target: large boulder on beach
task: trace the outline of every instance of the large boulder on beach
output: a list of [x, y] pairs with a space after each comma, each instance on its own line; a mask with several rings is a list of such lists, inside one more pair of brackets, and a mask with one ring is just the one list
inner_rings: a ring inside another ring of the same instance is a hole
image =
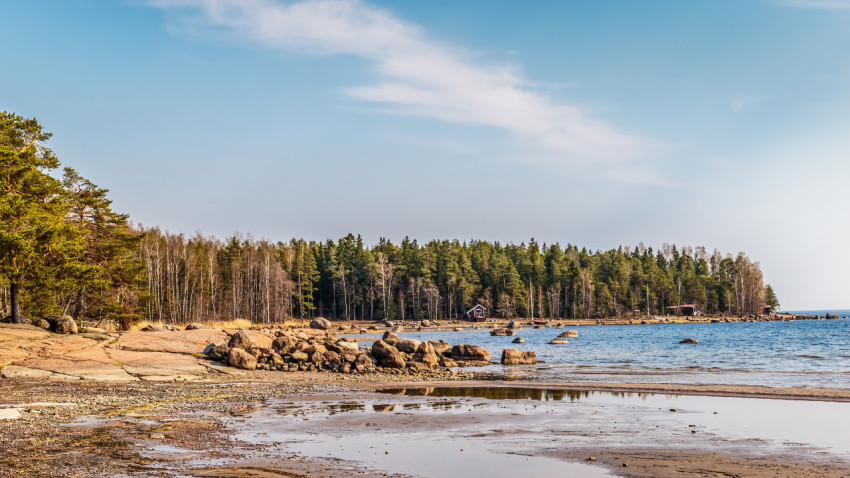
[[576, 330], [570, 329], [558, 335], [558, 338], [576, 338], [578, 337], [578, 333]]
[[463, 361], [484, 361], [489, 362], [491, 359], [490, 353], [482, 347], [468, 344], [459, 344], [452, 347], [451, 353], [451, 357], [456, 360]]
[[377, 359], [379, 364], [388, 368], [405, 368], [405, 361], [400, 351], [391, 345], [381, 340], [377, 340], [372, 347], [372, 355]]
[[508, 330], [509, 329], [516, 330], [522, 329], [522, 325], [517, 321], [515, 320], [511, 320], [507, 325]]
[[394, 346], [400, 351], [406, 353], [415, 353], [421, 342], [415, 339], [405, 338], [399, 340]]
[[251, 354], [240, 348], [231, 348], [227, 357], [227, 363], [229, 366], [246, 370], [255, 370], [257, 365], [257, 359]]
[[245, 350], [255, 346], [255, 345], [247, 331], [243, 330], [239, 330], [232, 335], [231, 336], [227, 344], [229, 348], [237, 348]]
[[451, 346], [446, 340], [440, 339], [442, 340], [436, 341], [432, 340], [427, 342], [434, 348], [436, 355], [443, 355], [451, 350]]
[[390, 331], [386, 331], [382, 336], [382, 340], [392, 345], [396, 344], [400, 339], [400, 337], [395, 333]]
[[429, 320], [423, 320], [421, 321], [420, 322], [420, 326], [423, 327], [429, 327], [431, 324]]
[[327, 319], [320, 317], [313, 319], [310, 324], [310, 328], [320, 330], [329, 330], [331, 326], [331, 322]]
[[405, 328], [399, 325], [391, 328], [391, 331], [397, 333], [403, 333]]
[[515, 335], [515, 333], [513, 329], [507, 328], [496, 328], [491, 331], [491, 336], [511, 336]]
[[440, 359], [433, 347], [429, 342], [423, 342], [418, 345], [415, 353], [413, 355], [413, 361], [422, 363], [431, 368], [438, 366]]
[[698, 342], [696, 339], [690, 338], [686, 338], [684, 339], [683, 339], [678, 343], [683, 344], [698, 344]]
[[535, 364], [537, 363], [535, 351], [526, 351], [526, 352], [513, 349], [504, 349], [501, 358], [501, 364], [506, 365], [516, 365]]
[[51, 324], [50, 330], [57, 334], [77, 334], [78, 330], [76, 322], [71, 316], [65, 315], [57, 317], [51, 317], [46, 320]]
[[568, 344], [568, 340], [563, 338], [556, 338], [551, 340], [548, 344], [553, 345], [564, 345]]
[[212, 360], [217, 361], [223, 361], [228, 355], [230, 350], [227, 346], [223, 345], [219, 345], [212, 343], [214, 344], [210, 344], [205, 348], [203, 353]]

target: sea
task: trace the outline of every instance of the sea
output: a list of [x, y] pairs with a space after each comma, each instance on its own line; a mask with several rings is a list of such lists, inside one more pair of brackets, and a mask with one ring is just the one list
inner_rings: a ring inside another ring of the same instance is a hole
[[[516, 337], [491, 337], [488, 330], [476, 330], [469, 328], [462, 332], [416, 332], [402, 335], [422, 341], [445, 339], [452, 345], [466, 343], [482, 346], [490, 352], [494, 362], [498, 362], [504, 348], [535, 352], [539, 363], [535, 365], [517, 366], [492, 365], [465, 369], [484, 379], [562, 383], [603, 382], [761, 385], [775, 387], [821, 387], [850, 389], [850, 317], [850, 310], [792, 311], [801, 315], [837, 314], [841, 319], [761, 322], [567, 326], [562, 329], [551, 327], [536, 329], [527, 326], [515, 332], [526, 341], [522, 344], [511, 343]], [[569, 339], [567, 345], [548, 345], [549, 341], [568, 328], [578, 330], [578, 337]], [[685, 338], [697, 339], [698, 345], [678, 343]]]

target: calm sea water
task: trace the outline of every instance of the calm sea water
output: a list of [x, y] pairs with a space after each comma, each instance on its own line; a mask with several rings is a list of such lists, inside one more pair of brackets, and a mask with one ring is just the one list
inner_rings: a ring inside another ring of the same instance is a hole
[[[491, 337], [488, 330], [471, 330], [463, 332], [434, 332], [406, 333], [402, 336], [423, 340], [446, 339], [450, 344], [467, 343], [484, 346], [497, 362], [504, 348], [535, 351], [539, 361], [546, 362], [533, 366], [506, 367], [499, 365], [468, 369], [496, 379], [559, 382], [608, 381], [618, 382], [744, 384], [775, 386], [850, 388], [850, 319], [743, 323], [573, 326], [562, 329], [548, 328], [543, 329], [523, 328], [516, 333], [525, 339], [525, 344], [512, 344], [513, 337]], [[569, 328], [576, 329], [580, 337], [569, 339], [569, 345], [547, 345], [550, 340]], [[699, 345], [678, 344], [680, 340], [687, 337], [698, 339]], [[829, 311], [841, 316], [850, 315], [850, 311]]]

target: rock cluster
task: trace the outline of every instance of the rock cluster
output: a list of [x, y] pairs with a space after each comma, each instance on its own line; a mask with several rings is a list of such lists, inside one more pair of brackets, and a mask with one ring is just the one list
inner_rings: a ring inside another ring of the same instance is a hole
[[371, 348], [361, 348], [355, 343], [338, 338], [331, 333], [311, 335], [295, 330], [281, 330], [275, 332], [275, 338], [270, 348], [259, 347], [252, 340], [247, 331], [240, 330], [231, 335], [226, 345], [210, 344], [203, 352], [210, 359], [223, 362], [232, 367], [248, 370], [307, 371], [326, 371], [342, 373], [365, 373], [374, 372], [397, 373], [417, 373], [457, 367], [459, 361], [465, 365], [476, 365], [490, 362], [490, 354], [481, 347], [465, 344], [453, 346], [443, 340], [422, 342], [410, 338], [400, 339], [396, 333], [387, 331], [382, 338], [374, 342]]

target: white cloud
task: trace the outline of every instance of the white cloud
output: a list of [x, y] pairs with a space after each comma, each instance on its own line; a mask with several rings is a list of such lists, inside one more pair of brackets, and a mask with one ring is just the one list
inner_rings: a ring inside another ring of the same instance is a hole
[[395, 113], [428, 117], [450, 122], [492, 126], [514, 133], [544, 151], [558, 155], [571, 162], [589, 160], [606, 163], [645, 156], [654, 146], [649, 140], [624, 132], [602, 120], [593, 118], [577, 106], [559, 103], [537, 91], [510, 65], [480, 65], [462, 52], [429, 39], [420, 27], [397, 18], [389, 12], [356, 0], [307, 0], [294, 3], [282, 3], [272, 0], [149, 0], [153, 6], [190, 14], [182, 17], [183, 21], [225, 29], [268, 47], [310, 54], [351, 55], [371, 61], [381, 80], [376, 84], [343, 88], [345, 93], [358, 100], [381, 105]]
[[819, 9], [850, 9], [850, 0], [781, 0], [780, 3], [786, 6], [798, 8]]
[[736, 96], [729, 99], [728, 103], [731, 109], [736, 113], [740, 113], [746, 110], [751, 106], [757, 102], [757, 99], [751, 96], [741, 95], [743, 96]]

